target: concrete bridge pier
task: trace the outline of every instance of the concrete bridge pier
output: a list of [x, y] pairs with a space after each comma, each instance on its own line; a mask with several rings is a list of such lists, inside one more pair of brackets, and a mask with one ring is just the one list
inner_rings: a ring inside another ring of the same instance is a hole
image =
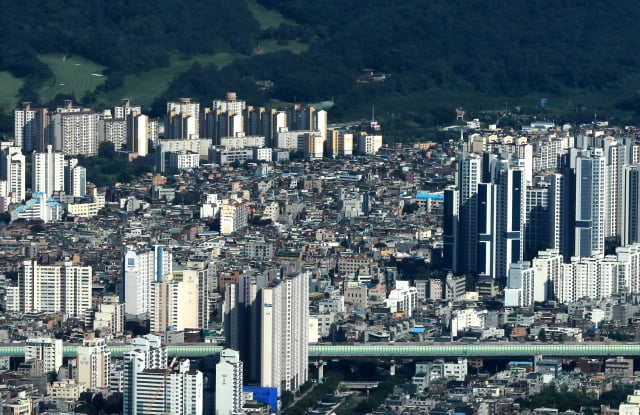
[[327, 363], [325, 361], [321, 360], [314, 362], [314, 366], [318, 369], [318, 383], [322, 383], [323, 382], [324, 374], [324, 365], [325, 367]]

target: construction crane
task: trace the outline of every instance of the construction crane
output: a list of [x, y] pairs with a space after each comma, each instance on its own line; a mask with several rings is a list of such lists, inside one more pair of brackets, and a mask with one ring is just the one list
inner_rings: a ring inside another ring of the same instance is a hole
[[174, 366], [178, 359], [178, 356], [174, 356], [171, 362], [165, 370], [165, 371], [161, 385], [156, 391], [147, 405], [146, 410], [142, 413], [147, 414], [152, 414], [153, 407], [155, 403], [158, 398], [161, 391], [166, 390], [166, 382], [167, 378], [172, 371]]

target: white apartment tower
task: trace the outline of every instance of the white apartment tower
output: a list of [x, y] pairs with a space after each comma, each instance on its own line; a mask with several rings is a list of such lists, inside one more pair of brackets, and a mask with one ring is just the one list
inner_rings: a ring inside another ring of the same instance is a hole
[[127, 149], [132, 152], [136, 153], [140, 156], [146, 156], [149, 151], [148, 147], [149, 137], [149, 116], [136, 112], [132, 112], [127, 121], [127, 136], [126, 134]]
[[305, 271], [275, 281], [262, 289], [261, 308], [261, 335], [259, 339], [261, 343], [261, 386], [268, 387], [277, 387], [279, 395], [284, 391], [295, 391], [308, 380], [308, 294], [310, 271]]
[[56, 339], [49, 337], [29, 337], [25, 344], [25, 361], [32, 360], [41, 360], [43, 363], [43, 368], [45, 372], [57, 372], [63, 363], [63, 343], [62, 339]]
[[550, 226], [549, 231], [551, 238], [550, 248], [557, 250], [561, 254], [569, 253], [568, 238], [566, 227], [567, 217], [567, 205], [566, 201], [567, 197], [567, 179], [563, 174], [555, 173], [548, 176], [548, 180], [551, 184], [549, 188], [549, 208], [550, 212], [549, 223]]
[[496, 273], [496, 261], [497, 225], [497, 185], [490, 183], [478, 183], [477, 188], [477, 200], [474, 202], [477, 206], [477, 220], [475, 225], [477, 228], [477, 263], [476, 268], [479, 276], [495, 277]]
[[29, 102], [25, 102], [23, 108], [14, 110], [14, 142], [15, 146], [24, 148], [25, 152], [29, 152], [34, 150], [39, 151], [43, 151], [48, 141], [48, 131], [49, 119], [48, 110], [43, 108], [36, 108], [32, 109]]
[[56, 192], [64, 190], [65, 172], [64, 166], [65, 162], [63, 153], [59, 152], [53, 152], [53, 145], [47, 145], [46, 152], [33, 152], [32, 155], [32, 190], [35, 192], [43, 192], [48, 195], [52, 195]]
[[98, 330], [107, 329], [110, 336], [117, 336], [122, 334], [124, 330], [124, 304], [120, 302], [119, 296], [102, 296], [102, 302], [99, 306], [99, 310], [94, 313], [93, 329]]
[[220, 360], [216, 367], [216, 388], [215, 415], [239, 415], [243, 414], [243, 394], [242, 390], [243, 382], [243, 362], [241, 361], [239, 352], [231, 349], [225, 349], [220, 352]]
[[482, 180], [482, 159], [474, 154], [468, 154], [460, 153], [458, 157], [456, 185], [457, 183], [459, 201], [458, 205], [459, 213], [459, 235], [460, 241], [459, 248], [459, 252], [464, 253], [464, 257], [460, 259], [460, 268], [454, 264], [454, 273], [476, 272], [477, 256], [476, 250], [478, 238], [478, 227], [476, 219], [478, 214], [478, 203], [477, 199], [478, 185]]
[[190, 369], [191, 363], [188, 359], [176, 364], [175, 360], [168, 366], [166, 348], [161, 347], [158, 336], [148, 335], [143, 338], [133, 339], [131, 351], [124, 356], [124, 387], [123, 392], [124, 414], [133, 415], [154, 414], [203, 415], [203, 393], [204, 383], [203, 372]]
[[[535, 286], [535, 272], [533, 268], [531, 268], [531, 263], [527, 261], [522, 261], [511, 265], [507, 282], [507, 288], [505, 291], [505, 306], [511, 306], [528, 307], [533, 305], [536, 287]], [[518, 299], [517, 303], [510, 301], [509, 294], [514, 291], [517, 291], [518, 295]]]
[[111, 142], [114, 146], [114, 150], [120, 150], [126, 142], [127, 130], [127, 123], [125, 119], [115, 118], [111, 117], [110, 110], [105, 110], [103, 114], [101, 114], [99, 121], [99, 142], [104, 142], [102, 141]]
[[196, 102], [191, 102], [191, 98], [182, 98], [178, 101], [172, 101], [167, 103], [167, 114], [165, 130], [165, 137], [172, 139], [187, 139], [197, 137], [199, 133], [200, 104]]
[[385, 306], [390, 307], [392, 313], [395, 312], [403, 312], [406, 317], [411, 317], [414, 309], [417, 307], [417, 291], [416, 287], [411, 287], [408, 281], [396, 280], [395, 288], [390, 292], [388, 297], [385, 301]]
[[79, 155], [92, 156], [97, 155], [99, 142], [99, 130], [100, 114], [85, 108], [73, 107], [72, 102], [67, 100], [65, 107], [57, 108], [56, 112], [51, 116], [53, 146], [55, 151], [61, 151], [66, 155]]
[[128, 119], [129, 115], [133, 113], [137, 113], [139, 114], [143, 111], [141, 106], [132, 106], [129, 99], [122, 99], [122, 105], [114, 107], [114, 117], [118, 119]]
[[623, 208], [621, 213], [623, 226], [621, 236], [621, 242], [623, 247], [635, 243], [640, 242], [640, 165], [634, 163], [633, 165], [625, 166], [622, 179], [623, 183], [622, 196], [623, 194]]
[[609, 237], [621, 235], [624, 232], [623, 223], [624, 208], [622, 204], [624, 168], [627, 164], [626, 148], [621, 141], [609, 137], [603, 142], [607, 166], [605, 174], [607, 182], [606, 186], [607, 188], [606, 209], [608, 213], [605, 216], [605, 237]]
[[10, 142], [2, 142], [0, 145], [0, 179], [6, 180], [5, 185], [0, 187], [5, 191], [0, 196], [4, 197], [5, 201], [11, 203], [20, 203], [25, 200], [25, 170], [26, 162], [25, 157], [22, 153], [20, 147], [16, 147]]
[[248, 222], [247, 208], [245, 204], [231, 199], [223, 199], [220, 211], [220, 234], [227, 235], [242, 229], [247, 226]]
[[108, 351], [106, 342], [104, 338], [94, 338], [93, 333], [88, 333], [83, 341], [82, 346], [79, 346], [77, 352], [77, 381], [83, 384], [83, 388], [87, 388], [93, 390], [100, 388], [107, 388], [109, 385], [110, 369], [111, 353]]
[[560, 276], [561, 268], [563, 261], [563, 257], [558, 249], [548, 249], [544, 251], [539, 251], [537, 255], [531, 261], [535, 274], [535, 282], [534, 301], [542, 302], [550, 299], [554, 296], [553, 287], [554, 282], [558, 280]]
[[70, 317], [82, 318], [88, 310], [92, 310], [92, 268], [88, 266], [77, 266], [69, 262], [53, 265], [38, 265], [36, 261], [24, 261], [19, 271], [18, 280], [20, 291], [20, 312], [46, 312], [50, 313], [61, 312], [65, 313]]
[[172, 272], [172, 255], [171, 251], [160, 245], [149, 248], [140, 248], [132, 246], [126, 246], [124, 249], [123, 268], [124, 278], [124, 292], [122, 296], [125, 304], [125, 310], [126, 314], [138, 316], [150, 313], [151, 299], [151, 283], [154, 281], [161, 281], [164, 275]]
[[237, 99], [237, 94], [234, 92], [227, 92], [225, 100], [213, 100], [212, 105], [212, 110], [219, 110], [223, 112], [229, 112], [235, 115], [239, 114], [241, 115], [243, 111], [246, 107], [246, 101], [240, 100]]
[[609, 213], [607, 179], [607, 171], [606, 158], [603, 154], [602, 149], [594, 149], [584, 153], [576, 159], [576, 179], [575, 236], [574, 255], [578, 257], [587, 257], [598, 254], [604, 255], [607, 217]]
[[76, 197], [82, 197], [86, 196], [86, 169], [78, 164], [78, 159], [72, 158], [64, 161], [64, 190], [66, 194], [75, 196]]
[[496, 263], [496, 271], [495, 278], [506, 280], [509, 272], [510, 264], [522, 261], [524, 254], [524, 231], [526, 212], [525, 207], [526, 203], [525, 170], [522, 160], [518, 159], [517, 161], [512, 160], [502, 161], [496, 164], [496, 185], [497, 189], [496, 206], [497, 230], [495, 259]]
[[162, 281], [151, 281], [150, 298], [150, 317], [151, 331], [157, 333], [168, 331], [181, 331], [187, 328], [198, 328], [198, 318], [199, 276], [197, 270], [183, 270], [164, 275]]
[[381, 147], [382, 147], [383, 141], [382, 135], [372, 135], [364, 133], [360, 133], [358, 137], [358, 153], [366, 155], [376, 154]]

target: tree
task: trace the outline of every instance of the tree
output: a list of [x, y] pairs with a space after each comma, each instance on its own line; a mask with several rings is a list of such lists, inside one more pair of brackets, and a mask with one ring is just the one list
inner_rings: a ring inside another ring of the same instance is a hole
[[419, 207], [417, 203], [405, 203], [403, 207], [403, 214], [412, 214], [418, 210], [420, 208]]
[[283, 391], [281, 396], [282, 408], [286, 408], [289, 405], [294, 401], [294, 394], [290, 391]]
[[98, 157], [108, 159], [113, 159], [115, 155], [115, 148], [113, 143], [111, 142], [105, 141], [100, 143], [98, 150]]
[[38, 223], [36, 224], [35, 224], [30, 227], [30, 231], [33, 233], [40, 233], [45, 231], [45, 229], [43, 225]]
[[0, 214], [0, 222], [2, 222], [6, 224], [10, 223], [11, 219], [11, 215], [9, 213], [3, 212], [1, 213]]
[[543, 327], [542, 329], [539, 330], [537, 337], [541, 342], [546, 342], [547, 340], [546, 332]]

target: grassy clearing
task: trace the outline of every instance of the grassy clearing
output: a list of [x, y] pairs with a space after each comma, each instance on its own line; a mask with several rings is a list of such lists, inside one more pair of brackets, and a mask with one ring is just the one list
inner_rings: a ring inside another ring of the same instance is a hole
[[59, 93], [68, 94], [72, 94], [79, 100], [83, 97], [86, 92], [94, 91], [96, 87], [104, 82], [106, 78], [101, 75], [105, 67], [78, 56], [73, 56], [69, 57], [62, 54], [48, 54], [46, 55], [40, 55], [39, 59], [49, 66], [54, 74], [54, 78], [40, 91], [40, 96], [42, 100], [46, 102], [52, 99]]
[[308, 45], [297, 41], [289, 41], [285, 44], [278, 44], [278, 41], [274, 39], [261, 40], [258, 50], [259, 48], [261, 53], [271, 53], [286, 50], [290, 51], [295, 54], [300, 54], [308, 50]]
[[112, 106], [120, 103], [123, 98], [131, 99], [132, 103], [136, 105], [140, 105], [144, 108], [150, 107], [154, 99], [161, 94], [167, 89], [169, 84], [178, 74], [187, 70], [195, 63], [199, 63], [203, 65], [215, 64], [219, 69], [231, 63], [236, 59], [243, 57], [243, 55], [224, 52], [213, 55], [200, 55], [187, 59], [174, 59], [169, 67], [156, 69], [136, 75], [126, 75], [123, 87], [98, 96], [98, 103], [108, 106]]
[[280, 24], [284, 24], [297, 25], [297, 23], [282, 16], [279, 12], [272, 10], [266, 8], [254, 1], [248, 1], [248, 7], [250, 11], [254, 17], [259, 23], [261, 29], [264, 30], [271, 28], [277, 28]]
[[18, 91], [23, 85], [24, 81], [11, 75], [9, 72], [0, 72], [0, 107], [7, 113], [9, 113], [16, 108], [19, 103]]

